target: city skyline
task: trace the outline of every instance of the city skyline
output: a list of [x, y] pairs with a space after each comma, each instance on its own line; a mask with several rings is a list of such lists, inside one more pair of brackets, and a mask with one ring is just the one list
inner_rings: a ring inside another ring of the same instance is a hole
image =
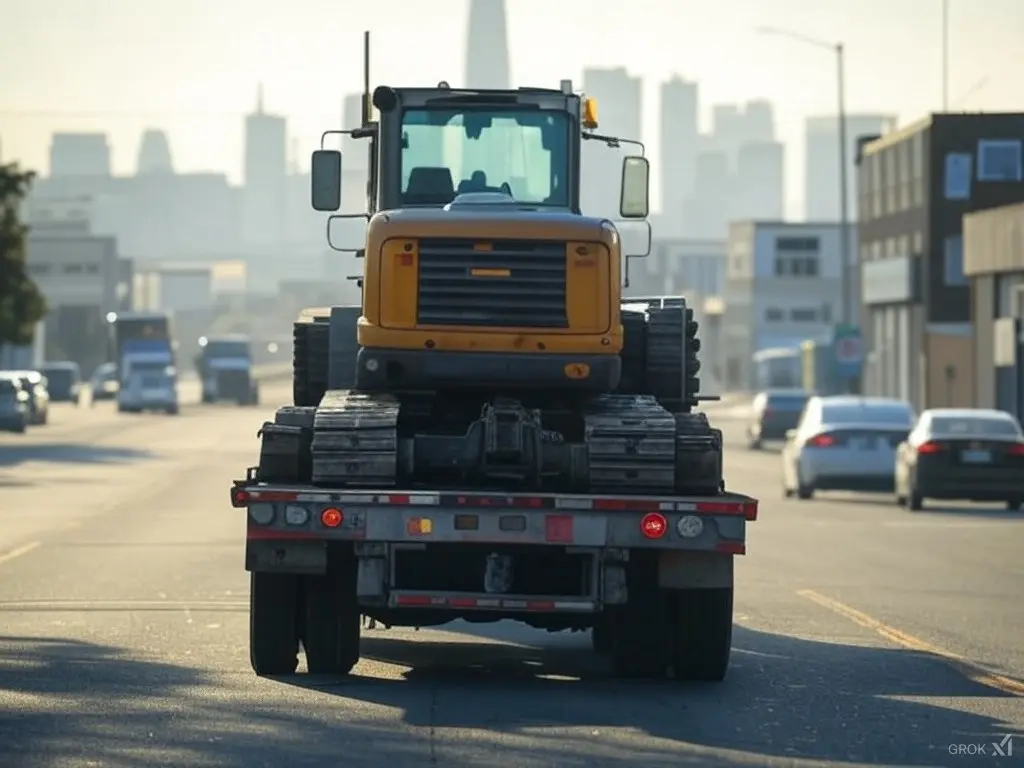
[[[340, 97], [358, 88], [360, 28], [374, 29], [374, 81], [409, 82], [410, 67], [381, 53], [410, 35], [413, 26], [435, 43], [414, 69], [416, 82], [444, 79], [457, 84], [465, 48], [465, 24], [450, 24], [453, 14], [467, 18], [465, 2], [452, 2], [427, 14], [393, 2], [345, 13], [347, 33], [332, 32], [330, 47], [317, 29], [298, 47], [287, 37], [296, 20], [267, 10], [250, 18], [230, 20], [238, 34], [220, 48], [196, 27], [199, 20], [226, 22], [233, 4], [228, 0], [214, 8], [184, 4], [174, 18], [161, 16], [164, 6], [154, 0], [145, 31], [139, 13], [125, 13], [119, 28], [133, 30], [128, 51], [152, 44], [161, 52], [137, 67], [153, 76], [145, 89], [121, 81], [112, 89], [103, 33], [89, 40], [62, 40], [44, 17], [58, 10], [72, 20], [82, 11], [75, 2], [50, 2], [19, 9], [8, 21], [23, 52], [32, 63], [19, 78], [0, 78], [0, 130], [5, 156], [41, 169], [52, 130], [104, 130], [114, 148], [114, 171], [132, 170], [138, 143], [145, 128], [166, 129], [177, 171], [222, 170], [236, 183], [240, 177], [242, 120], [252, 107], [256, 83], [265, 81], [267, 112], [288, 116], [290, 149], [300, 145], [299, 165], [303, 167], [318, 131], [336, 126]], [[770, 17], [750, 0], [737, 0], [691, 16], [670, 35], [644, 19], [673, 20], [663, 4], [639, 1], [629, 12], [619, 9], [598, 19], [577, 2], [543, 10], [544, 26], [530, 21], [531, 0], [507, 4], [513, 84], [555, 85], [565, 76], [581, 84], [584, 65], [606, 68], [623, 67], [643, 80], [643, 138], [658, 163], [658, 90], [674, 73], [701, 83], [701, 127], [706, 129], [711, 104], [742, 103], [764, 97], [774, 103], [779, 137], [787, 146], [786, 178], [803, 179], [804, 120], [809, 116], [834, 114], [834, 65], [826, 53], [789, 41], [755, 35], [757, 24], [780, 21], [796, 0], [778, 0]], [[790, 14], [793, 30], [832, 40], [840, 30], [848, 49], [849, 111], [893, 113], [905, 124], [941, 107], [939, 14], [921, 18], [919, 3], [895, 0], [887, 3], [838, 3], [815, 14]], [[1021, 109], [1022, 95], [1004, 75], [1023, 54], [1008, 44], [1024, 13], [1020, 6], [1001, 0], [989, 0], [984, 19], [953, 1], [950, 91], [952, 105], [998, 111]], [[89, 53], [71, 78], [61, 70], [62, 61], [39, 61], [39, 51], [55, 46], [71, 55], [77, 50]], [[255, 41], [273, 34], [290, 41], [253, 60]], [[186, 63], [170, 50], [187, 32], [193, 43]], [[802, 203], [792, 182], [787, 195], [787, 212], [800, 212]], [[407, 14], [384, 28], [379, 19], [401, 6]], [[67, 114], [108, 112], [92, 119]], [[292, 11], [320, 8], [313, 0]], [[204, 80], [196, 76], [201, 65], [207, 67]]]

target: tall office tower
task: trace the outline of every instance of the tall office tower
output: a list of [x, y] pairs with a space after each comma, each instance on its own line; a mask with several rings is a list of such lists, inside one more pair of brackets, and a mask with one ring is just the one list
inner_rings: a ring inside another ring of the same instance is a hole
[[658, 236], [680, 237], [685, 234], [683, 226], [683, 211], [689, 198], [694, 192], [694, 164], [698, 152], [699, 132], [699, 85], [695, 82], [690, 82], [676, 76], [661, 85], [660, 121], [660, 162], [662, 227]]
[[111, 153], [106, 134], [100, 133], [53, 133], [50, 150], [50, 177], [87, 176], [111, 176]]
[[724, 239], [727, 232], [730, 200], [733, 187], [729, 164], [729, 158], [725, 152], [708, 149], [699, 153], [695, 160], [695, 185], [696, 193], [687, 207], [684, 219], [687, 237], [698, 239]]
[[[583, 91], [596, 99], [598, 108], [599, 132], [639, 140], [642, 136], [642, 82], [640, 78], [631, 76], [625, 68], [609, 69], [585, 69], [583, 75]], [[620, 187], [620, 173], [622, 158], [634, 151], [628, 148], [616, 150], [594, 141], [584, 142], [582, 153], [582, 174], [581, 207], [584, 213], [617, 219]]]
[[139, 146], [137, 160], [137, 175], [159, 174], [173, 174], [173, 167], [171, 151], [167, 134], [163, 130], [149, 129], [142, 134]]
[[774, 109], [772, 103], [767, 100], [753, 100], [746, 104], [745, 111], [748, 136], [746, 140], [756, 142], [766, 142], [775, 140], [775, 132]]
[[729, 217], [731, 221], [750, 219], [766, 221], [780, 221], [784, 219], [784, 144], [774, 141], [749, 141], [739, 148]]
[[[841, 218], [839, 186], [839, 153], [838, 120], [836, 116], [808, 117], [805, 124], [805, 166], [804, 203], [805, 217], [807, 221], [834, 222]], [[846, 124], [846, 142], [848, 215], [851, 221], [857, 218], [857, 201], [855, 163], [858, 136], [886, 134], [896, 129], [896, 117], [883, 115], [861, 115], [847, 115]]]
[[510, 61], [505, 4], [504, 0], [470, 0], [465, 69], [465, 87], [473, 89], [506, 89], [511, 87]]
[[285, 215], [287, 195], [287, 124], [285, 118], [265, 113], [262, 84], [258, 91], [256, 111], [245, 118], [244, 192], [244, 230], [246, 242], [262, 251], [283, 246], [285, 235]]

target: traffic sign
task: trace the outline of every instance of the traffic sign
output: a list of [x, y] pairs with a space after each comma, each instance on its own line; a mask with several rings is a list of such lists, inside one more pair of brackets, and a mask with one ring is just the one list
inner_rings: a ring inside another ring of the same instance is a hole
[[837, 362], [844, 365], [854, 365], [860, 362], [862, 358], [862, 343], [860, 338], [852, 336], [837, 338], [835, 345], [835, 353]]

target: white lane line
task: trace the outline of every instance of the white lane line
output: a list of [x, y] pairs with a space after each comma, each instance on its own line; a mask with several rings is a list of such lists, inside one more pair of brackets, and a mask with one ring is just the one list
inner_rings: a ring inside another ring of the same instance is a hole
[[15, 559], [31, 552], [41, 546], [41, 542], [37, 541], [33, 541], [2, 554], [0, 554], [0, 565], [4, 564]]

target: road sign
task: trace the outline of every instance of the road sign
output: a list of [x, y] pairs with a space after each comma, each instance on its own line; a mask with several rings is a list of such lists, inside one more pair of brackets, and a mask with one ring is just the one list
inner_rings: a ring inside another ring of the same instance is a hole
[[844, 365], [854, 365], [860, 362], [862, 358], [862, 344], [860, 339], [856, 337], [848, 336], [837, 339], [835, 345], [835, 353], [837, 362]]

